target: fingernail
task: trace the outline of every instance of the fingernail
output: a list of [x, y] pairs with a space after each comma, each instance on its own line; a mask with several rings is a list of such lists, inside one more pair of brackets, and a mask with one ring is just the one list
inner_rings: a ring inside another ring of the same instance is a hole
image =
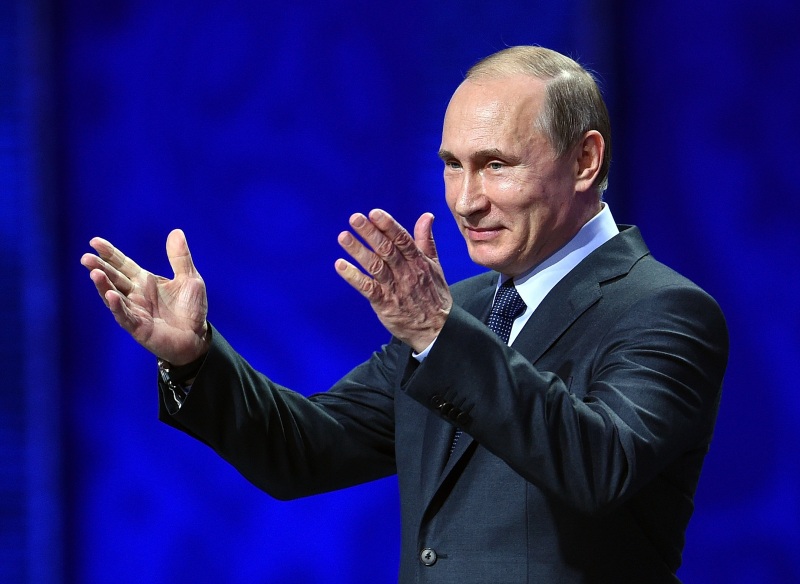
[[385, 213], [380, 209], [375, 209], [371, 211], [370, 215], [373, 219], [374, 220], [378, 220], [382, 219], [385, 215]]

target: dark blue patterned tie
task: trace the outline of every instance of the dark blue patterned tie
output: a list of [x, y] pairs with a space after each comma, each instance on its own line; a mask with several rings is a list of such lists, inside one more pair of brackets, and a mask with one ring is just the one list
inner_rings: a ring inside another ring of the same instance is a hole
[[497, 334], [504, 342], [508, 343], [511, 330], [514, 320], [524, 312], [526, 305], [513, 284], [513, 279], [508, 279], [498, 290], [489, 316], [488, 323], [489, 328]]
[[[488, 326], [493, 331], [507, 344], [514, 320], [524, 312], [526, 305], [514, 286], [513, 279], [509, 278], [498, 290], [488, 320]], [[450, 455], [454, 450], [457, 442], [462, 432], [457, 427], [450, 450]]]

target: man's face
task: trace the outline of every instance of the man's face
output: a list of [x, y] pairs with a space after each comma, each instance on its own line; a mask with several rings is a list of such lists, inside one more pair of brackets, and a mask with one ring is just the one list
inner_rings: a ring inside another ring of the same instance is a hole
[[574, 156], [569, 154], [558, 159], [548, 139], [535, 125], [545, 99], [545, 83], [532, 77], [519, 75], [489, 80], [466, 80], [455, 92], [445, 114], [440, 155], [445, 163], [444, 176], [446, 201], [466, 241], [470, 257], [475, 263], [511, 276], [520, 275], [541, 262], [569, 241], [592, 214], [586, 215], [585, 203], [580, 202], [575, 193], [577, 166]]

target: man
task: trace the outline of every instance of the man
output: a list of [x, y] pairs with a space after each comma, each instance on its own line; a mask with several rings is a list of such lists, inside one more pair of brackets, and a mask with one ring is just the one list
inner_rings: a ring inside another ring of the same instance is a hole
[[340, 275], [368, 299], [380, 320], [393, 335], [393, 341], [326, 392], [305, 399], [253, 370], [208, 323], [205, 290], [181, 231], [172, 231], [166, 244], [175, 279], [169, 281], [146, 272], [103, 239], [90, 242], [100, 256], [86, 254], [81, 260], [118, 323], [160, 359], [161, 419], [209, 444], [252, 482], [277, 498], [292, 498], [332, 490], [397, 473], [401, 492], [402, 532], [400, 582], [488, 582], [675, 582], [696, 484], [712, 434], [727, 356], [727, 330], [718, 305], [698, 287], [652, 258], [635, 226], [617, 226], [602, 198], [611, 157], [608, 115], [594, 80], [575, 61], [539, 47], [512, 47], [484, 59], [470, 70], [446, 109], [440, 155], [444, 162], [445, 196], [474, 261], [492, 271], [448, 287], [440, 267], [432, 234], [433, 215], [422, 214], [412, 236], [382, 210], [351, 216], [350, 225], [366, 244], [344, 231], [338, 241], [363, 270], [340, 258], [335, 266]]

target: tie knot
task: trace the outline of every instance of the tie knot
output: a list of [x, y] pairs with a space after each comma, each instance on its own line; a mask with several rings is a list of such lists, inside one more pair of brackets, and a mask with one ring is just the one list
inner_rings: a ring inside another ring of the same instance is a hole
[[496, 311], [501, 315], [505, 317], [514, 319], [522, 313], [527, 306], [517, 291], [512, 279], [508, 279], [498, 290], [495, 299], [492, 311]]
[[513, 279], [508, 279], [498, 290], [489, 317], [488, 326], [506, 342], [508, 342], [513, 321], [524, 312], [526, 305], [514, 286]]

